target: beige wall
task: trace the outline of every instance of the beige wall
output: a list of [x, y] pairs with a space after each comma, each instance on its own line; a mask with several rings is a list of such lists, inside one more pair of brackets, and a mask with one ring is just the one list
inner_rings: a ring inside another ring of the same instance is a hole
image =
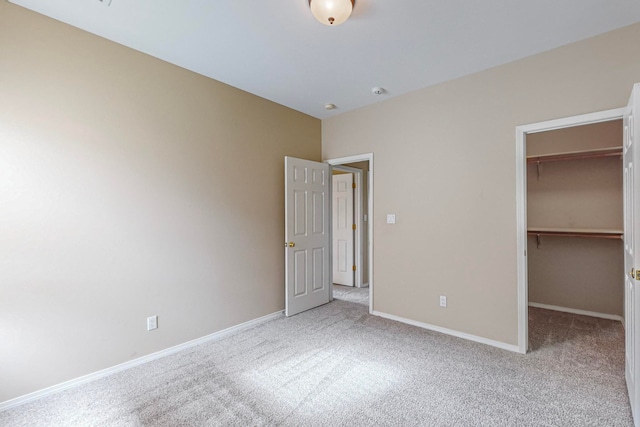
[[620, 156], [606, 158], [590, 159], [562, 162], [550, 162], [541, 164], [541, 175], [538, 181], [535, 163], [531, 164], [527, 172], [528, 189], [527, 194], [527, 215], [528, 227], [587, 229], [604, 229], [623, 230], [622, 165]]
[[[528, 243], [529, 302], [539, 303], [615, 315], [623, 315], [623, 301], [624, 281], [621, 273], [624, 269], [622, 241], [590, 238], [543, 237], [539, 248], [535, 237], [530, 237]], [[527, 217], [529, 228], [594, 229], [623, 230], [622, 163], [620, 156], [606, 158], [548, 162], [541, 163], [539, 177], [534, 163], [528, 164]], [[527, 152], [538, 154], [585, 150], [622, 145], [622, 121], [618, 120], [609, 122], [533, 134], [527, 137]]]
[[597, 149], [615, 147], [621, 146], [623, 135], [622, 120], [613, 120], [610, 121], [580, 126], [571, 127], [549, 131], [531, 134], [527, 136], [526, 153], [530, 156]]
[[[320, 121], [4, 2], [0, 4], [0, 402], [203, 336], [240, 323], [284, 309], [284, 256], [281, 245], [284, 233], [284, 155], [320, 160]], [[146, 332], [146, 316], [159, 315], [159, 330]]]
[[621, 240], [579, 238], [543, 237], [539, 248], [534, 237], [528, 239], [528, 272], [529, 302], [551, 305], [613, 315], [623, 316], [624, 281], [621, 273], [624, 269], [623, 245]]
[[[630, 55], [640, 43], [640, 23], [629, 27], [472, 75], [404, 95], [322, 121], [323, 158], [334, 158], [371, 152], [375, 155], [374, 310], [511, 344], [517, 345], [515, 126], [625, 106], [634, 82], [640, 81], [640, 55]], [[448, 295], [448, 308], [438, 308], [438, 295]], [[386, 213], [396, 213], [396, 225], [385, 224]]]
[[367, 161], [360, 161], [362, 162], [357, 162], [345, 164], [345, 166], [347, 166], [355, 168], [360, 169], [366, 172], [369, 171], [369, 162]]

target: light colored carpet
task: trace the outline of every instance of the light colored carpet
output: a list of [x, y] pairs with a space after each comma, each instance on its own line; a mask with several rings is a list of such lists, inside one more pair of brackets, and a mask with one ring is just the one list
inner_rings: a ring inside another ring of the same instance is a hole
[[331, 303], [290, 318], [279, 318], [223, 340], [199, 346], [115, 375], [0, 413], [0, 425], [11, 426], [408, 426], [633, 426], [623, 377], [623, 331], [620, 323], [534, 309], [530, 311], [533, 351], [525, 356], [368, 315], [367, 306], [336, 300]]
[[344, 301], [351, 302], [368, 306], [369, 304], [369, 288], [359, 288], [340, 285], [333, 284], [333, 295], [334, 299], [339, 299]]

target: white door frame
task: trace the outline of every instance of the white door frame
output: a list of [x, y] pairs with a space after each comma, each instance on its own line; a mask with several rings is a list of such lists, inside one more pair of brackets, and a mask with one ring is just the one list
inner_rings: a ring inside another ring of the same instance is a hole
[[354, 263], [356, 267], [354, 282], [355, 287], [359, 288], [363, 286], [362, 276], [363, 254], [362, 248], [363, 242], [363, 235], [362, 231], [363, 223], [363, 200], [362, 193], [363, 171], [360, 169], [339, 165], [335, 165], [331, 169], [351, 173], [354, 175], [354, 182], [356, 185], [356, 190], [354, 193], [354, 224], [356, 224], [356, 228], [354, 236]]
[[368, 161], [369, 169], [367, 180], [368, 188], [368, 219], [367, 223], [368, 231], [368, 248], [367, 252], [368, 258], [368, 272], [369, 294], [369, 314], [373, 313], [373, 300], [374, 286], [373, 263], [374, 241], [373, 227], [374, 221], [374, 164], [373, 153], [363, 154], [324, 160], [332, 166], [336, 166], [364, 161]]
[[531, 124], [516, 127], [516, 182], [517, 246], [517, 289], [518, 311], [518, 352], [526, 354], [528, 347], [528, 291], [527, 258], [527, 185], [526, 134], [528, 134], [596, 123], [622, 119], [625, 109], [620, 108], [604, 111], [552, 120]]

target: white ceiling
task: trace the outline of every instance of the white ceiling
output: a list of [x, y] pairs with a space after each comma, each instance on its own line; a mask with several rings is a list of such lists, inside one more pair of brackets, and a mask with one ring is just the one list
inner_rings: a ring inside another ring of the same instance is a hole
[[[515, 60], [640, 21], [640, 0], [356, 0], [353, 15], [344, 25], [327, 28], [312, 17], [307, 0], [114, 0], [108, 8], [98, 0], [9, 0], [14, 3], [140, 51], [316, 117], [325, 118], [411, 91]], [[386, 94], [376, 96], [370, 91], [375, 86], [386, 88]], [[323, 108], [326, 103], [336, 104], [338, 108], [329, 112]]]

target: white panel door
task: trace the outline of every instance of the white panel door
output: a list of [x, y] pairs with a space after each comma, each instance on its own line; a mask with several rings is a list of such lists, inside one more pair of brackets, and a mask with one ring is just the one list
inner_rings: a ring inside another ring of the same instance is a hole
[[349, 286], [354, 286], [354, 234], [353, 225], [355, 225], [353, 211], [354, 196], [353, 189], [353, 174], [347, 173], [332, 176], [333, 184], [332, 193], [333, 209], [332, 225], [333, 231], [333, 283]]
[[623, 152], [624, 172], [624, 201], [625, 299], [625, 374], [633, 417], [636, 426], [640, 426], [640, 409], [639, 402], [640, 396], [638, 372], [639, 366], [639, 341], [637, 335], [640, 330], [639, 323], [640, 298], [638, 291], [638, 282], [636, 278], [640, 277], [636, 270], [640, 269], [640, 210], [636, 202], [635, 197], [640, 186], [640, 174], [636, 171], [640, 164], [640, 150], [635, 145], [638, 141], [638, 132], [640, 128], [640, 84], [635, 84], [625, 113], [623, 122], [624, 130]]
[[329, 302], [331, 289], [330, 264], [329, 254], [330, 250], [330, 231], [329, 227], [330, 203], [330, 165], [285, 156], [285, 315], [290, 316]]

